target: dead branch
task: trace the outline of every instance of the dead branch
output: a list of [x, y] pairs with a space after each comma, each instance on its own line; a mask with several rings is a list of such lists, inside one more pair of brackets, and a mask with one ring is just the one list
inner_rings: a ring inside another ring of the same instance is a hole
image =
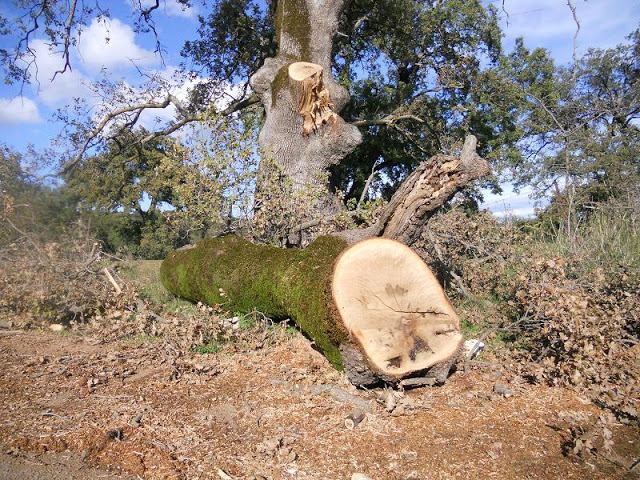
[[376, 168], [378, 165], [378, 160], [376, 160], [373, 165], [370, 176], [367, 179], [364, 186], [356, 207], [356, 211], [359, 211], [364, 200], [367, 194], [371, 184], [377, 172]]
[[572, 14], [573, 19], [576, 25], [576, 30], [573, 37], [573, 59], [575, 63], [577, 60], [577, 41], [578, 35], [580, 31], [581, 26], [577, 14], [576, 7], [572, 1], [573, 0], [567, 0], [567, 4]]
[[71, 71], [70, 56], [69, 52], [71, 39], [71, 31], [76, 10], [77, 0], [72, 0], [69, 8], [69, 12], [65, 23], [64, 34], [64, 45], [62, 54], [65, 62], [63, 67], [61, 70], [57, 70], [52, 77], [51, 81], [55, 80], [56, 76], [59, 74], [64, 74], [67, 70]]
[[111, 273], [110, 272], [107, 267], [103, 267], [103, 272], [113, 287], [116, 292], [116, 295], [120, 295], [122, 293], [122, 289], [121, 288], [115, 280]]

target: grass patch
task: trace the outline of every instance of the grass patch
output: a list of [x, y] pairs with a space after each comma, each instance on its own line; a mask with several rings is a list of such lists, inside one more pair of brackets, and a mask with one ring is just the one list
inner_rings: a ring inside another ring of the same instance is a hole
[[159, 306], [165, 305], [176, 297], [165, 289], [160, 280], [159, 271], [162, 261], [158, 260], [134, 260], [122, 264], [118, 270], [118, 274], [122, 276], [123, 279], [132, 283], [137, 287], [139, 294], [141, 298], [148, 301], [152, 304]]
[[222, 342], [217, 339], [213, 339], [204, 344], [193, 347], [192, 350], [194, 353], [203, 354], [213, 354], [218, 353], [222, 350], [223, 346], [223, 342]]
[[162, 337], [145, 334], [140, 334], [138, 335], [131, 335], [127, 336], [122, 339], [123, 342], [129, 345], [135, 346], [139, 346], [150, 343], [155, 343], [160, 341]]
[[463, 318], [461, 321], [461, 328], [464, 338], [472, 338], [478, 336], [482, 328], [477, 324], [469, 321]]

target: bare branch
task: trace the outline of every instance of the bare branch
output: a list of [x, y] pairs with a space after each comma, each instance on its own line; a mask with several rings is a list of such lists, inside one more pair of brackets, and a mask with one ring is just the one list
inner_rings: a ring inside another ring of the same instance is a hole
[[572, 13], [573, 19], [576, 25], [576, 30], [573, 37], [573, 56], [574, 64], [577, 60], [577, 41], [578, 35], [580, 31], [581, 26], [577, 14], [576, 7], [572, 1], [573, 0], [567, 0], [567, 4]]
[[370, 176], [368, 177], [366, 181], [362, 192], [357, 204], [356, 209], [357, 211], [361, 209], [361, 205], [364, 201], [364, 200], [372, 182], [375, 177], [377, 172], [378, 160], [376, 160], [373, 165]]
[[414, 115], [409, 114], [401, 115], [396, 115], [392, 114], [385, 117], [379, 119], [361, 120], [357, 120], [350, 123], [358, 127], [375, 126], [392, 126], [401, 121], [409, 120], [414, 121], [418, 123], [424, 123], [424, 120]]
[[64, 74], [67, 70], [71, 71], [70, 54], [69, 52], [71, 39], [71, 31], [76, 10], [77, 0], [72, 0], [69, 9], [68, 15], [65, 23], [64, 44], [62, 55], [65, 62], [63, 68], [55, 72], [51, 80], [52, 82], [58, 74]]
[[[151, 133], [139, 140], [137, 144], [143, 144], [153, 139], [171, 134], [187, 124], [205, 119], [205, 113], [188, 114], [187, 110], [172, 94], [168, 94], [162, 101], [141, 103], [122, 107], [107, 113], [91, 132], [86, 137], [74, 158], [64, 164], [60, 172], [65, 175], [80, 162], [93, 141], [99, 136], [112, 121], [123, 115], [133, 113], [133, 115], [117, 133], [109, 138], [113, 138], [128, 128], [132, 128], [136, 124], [143, 110], [152, 109], [165, 109], [172, 103], [181, 114], [186, 114], [183, 118], [160, 131]], [[259, 102], [259, 98], [254, 94], [246, 98], [233, 103], [216, 114], [222, 116], [227, 116]]]

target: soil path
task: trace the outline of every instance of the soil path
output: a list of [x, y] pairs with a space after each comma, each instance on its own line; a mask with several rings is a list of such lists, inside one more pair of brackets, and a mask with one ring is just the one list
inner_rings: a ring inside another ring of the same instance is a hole
[[[29, 332], [0, 332], [0, 448], [0, 478], [79, 478], [210, 479], [350, 479], [355, 472], [377, 479], [448, 479], [452, 478], [547, 479], [633, 478], [633, 473], [597, 456], [586, 462], [562, 452], [569, 437], [567, 418], [587, 424], [597, 418], [599, 410], [567, 390], [509, 382], [495, 365], [455, 374], [444, 387], [422, 388], [395, 395], [391, 401], [385, 391], [356, 391], [315, 352], [304, 338], [297, 336], [276, 347], [243, 353], [209, 355], [183, 354], [159, 343], [101, 343], [98, 339]], [[639, 443], [636, 430], [620, 425], [615, 436], [622, 439], [619, 454], [637, 459]], [[344, 419], [358, 407], [369, 411], [363, 421], [352, 430], [345, 428]], [[514, 395], [507, 398], [492, 392], [496, 381], [506, 382]]]

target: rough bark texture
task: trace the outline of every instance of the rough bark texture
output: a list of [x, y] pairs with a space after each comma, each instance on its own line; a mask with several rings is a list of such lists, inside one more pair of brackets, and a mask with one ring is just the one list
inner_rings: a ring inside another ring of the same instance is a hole
[[412, 245], [419, 236], [430, 217], [462, 188], [478, 178], [488, 175], [490, 171], [488, 163], [476, 153], [477, 139], [470, 134], [466, 139], [459, 158], [443, 155], [437, 155], [422, 163], [418, 167], [402, 184], [390, 201], [376, 224], [370, 228], [346, 231], [336, 234], [348, 242], [353, 243], [366, 238], [380, 236], [397, 240], [407, 245]]
[[379, 239], [362, 242], [349, 248], [343, 240], [333, 237], [321, 237], [303, 250], [284, 249], [252, 244], [234, 236], [203, 240], [196, 247], [174, 252], [167, 257], [161, 266], [161, 279], [166, 288], [181, 297], [210, 304], [222, 304], [229, 310], [249, 311], [255, 308], [274, 318], [291, 318], [336, 368], [345, 370], [350, 381], [357, 385], [371, 385], [382, 380], [395, 383], [408, 376], [426, 373], [443, 382], [461, 342], [459, 320], [434, 276], [416, 254], [398, 242]]
[[300, 98], [298, 90], [291, 87], [288, 76], [288, 66], [295, 62], [309, 62], [321, 66], [324, 73], [323, 82], [330, 97], [334, 112], [339, 113], [349, 99], [348, 92], [331, 78], [331, 50], [344, 0], [278, 0], [275, 21], [279, 50], [275, 58], [267, 58], [263, 66], [251, 77], [251, 87], [260, 97], [266, 112], [265, 123], [259, 137], [259, 143], [266, 155], [270, 155], [292, 182], [295, 188], [303, 188], [309, 184], [317, 183], [319, 178], [324, 178], [328, 167], [338, 163], [360, 143], [362, 138], [358, 128], [345, 122], [337, 115], [333, 123], [317, 129], [308, 135], [303, 135], [303, 117], [299, 111]]

